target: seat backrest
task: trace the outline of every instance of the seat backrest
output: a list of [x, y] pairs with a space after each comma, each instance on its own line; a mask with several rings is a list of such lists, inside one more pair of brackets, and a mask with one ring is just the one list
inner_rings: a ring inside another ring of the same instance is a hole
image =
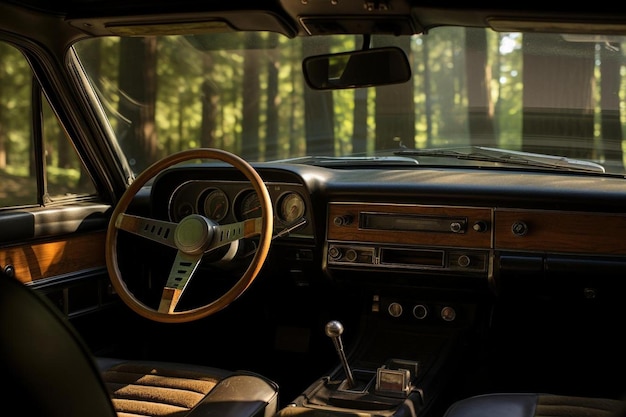
[[90, 352], [82, 340], [66, 319], [48, 300], [20, 282], [1, 273], [0, 278], [0, 375], [3, 379], [4, 385], [0, 392], [3, 409], [15, 410], [14, 414], [58, 417], [116, 417], [112, 403]]

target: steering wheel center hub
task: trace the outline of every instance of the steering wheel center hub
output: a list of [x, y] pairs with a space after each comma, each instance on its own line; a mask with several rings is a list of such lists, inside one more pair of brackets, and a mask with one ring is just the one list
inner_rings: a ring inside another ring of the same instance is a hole
[[177, 226], [175, 230], [174, 239], [177, 248], [181, 251], [185, 253], [194, 255], [202, 253], [209, 245], [213, 237], [213, 226], [207, 218], [197, 214], [193, 214], [184, 218]]

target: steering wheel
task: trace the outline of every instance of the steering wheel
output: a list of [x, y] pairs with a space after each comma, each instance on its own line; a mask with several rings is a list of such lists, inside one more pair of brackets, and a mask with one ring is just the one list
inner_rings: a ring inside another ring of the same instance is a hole
[[[153, 321], [169, 323], [181, 323], [197, 320], [213, 314], [227, 306], [236, 299], [247, 289], [257, 276], [266, 259], [272, 238], [273, 218], [271, 199], [262, 179], [252, 166], [236, 155], [219, 149], [202, 148], [183, 151], [169, 156], [151, 165], [134, 180], [122, 195], [113, 212], [107, 229], [106, 248], [106, 261], [109, 277], [114, 288], [124, 303], [138, 314]], [[262, 216], [230, 224], [220, 225], [208, 218], [198, 214], [190, 214], [177, 223], [127, 214], [127, 210], [134, 197], [149, 180], [168, 167], [186, 161], [195, 159], [216, 159], [230, 164], [244, 174], [251, 183], [259, 198]], [[170, 247], [177, 250], [176, 257], [163, 290], [158, 310], [150, 307], [135, 297], [124, 282], [118, 265], [117, 244], [119, 229]], [[246, 237], [259, 236], [258, 246], [250, 264], [241, 277], [230, 289], [214, 301], [189, 310], [177, 311], [176, 307], [181, 296], [200, 263], [204, 254]]]

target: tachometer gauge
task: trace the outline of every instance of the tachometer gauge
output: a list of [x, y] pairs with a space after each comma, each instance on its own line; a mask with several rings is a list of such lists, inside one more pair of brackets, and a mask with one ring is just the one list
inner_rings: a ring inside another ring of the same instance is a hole
[[247, 219], [261, 217], [262, 215], [261, 203], [257, 194], [254, 190], [249, 190], [241, 195], [236, 208], [236, 216], [238, 220], [245, 220]]
[[293, 222], [299, 219], [304, 216], [305, 212], [305, 204], [303, 199], [298, 193], [294, 192], [290, 192], [283, 195], [279, 200], [278, 215], [281, 220], [287, 223]]
[[203, 203], [203, 211], [204, 215], [214, 221], [218, 222], [224, 219], [228, 213], [229, 205], [228, 198], [222, 190], [218, 189], [212, 189], [206, 196]]
[[193, 205], [189, 202], [185, 201], [177, 201], [172, 207], [170, 211], [170, 219], [175, 222], [179, 222], [185, 217], [194, 213], [194, 209]]

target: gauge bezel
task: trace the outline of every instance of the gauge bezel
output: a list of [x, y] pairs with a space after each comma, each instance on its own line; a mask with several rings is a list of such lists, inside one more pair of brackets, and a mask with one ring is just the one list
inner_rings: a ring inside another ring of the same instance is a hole
[[[228, 195], [225, 191], [218, 187], [210, 187], [203, 190], [199, 195], [197, 202], [196, 201], [197, 212], [214, 221], [219, 222], [226, 218], [229, 213], [230, 207], [230, 203]], [[218, 216], [213, 216], [207, 209], [207, 204], [210, 199], [219, 198], [221, 197], [225, 206], [221, 211]]]
[[[187, 186], [191, 182], [187, 181], [175, 187], [168, 201], [167, 215], [170, 221], [175, 222], [180, 222], [185, 217], [191, 214], [197, 214], [197, 206], [194, 202], [184, 198]], [[182, 214], [179, 212], [186, 208], [186, 213]]]
[[[251, 188], [247, 188], [240, 191], [236, 196], [234, 200], [233, 209], [233, 215], [237, 221], [242, 221], [253, 218], [260, 217], [261, 214], [260, 209], [260, 202], [259, 197], [255, 190]], [[244, 211], [244, 206], [255, 199], [259, 201], [258, 208], [254, 211], [259, 210], [259, 215], [257, 216], [246, 214]]]
[[[277, 200], [275, 210], [277, 217], [282, 223], [286, 224], [290, 224], [304, 217], [306, 214], [307, 207], [306, 206], [306, 202], [303, 196], [299, 193], [295, 191], [286, 191], [280, 195]], [[291, 197], [296, 198], [301, 208], [301, 212], [297, 215], [293, 216], [288, 212], [286, 207], [284, 207], [285, 201]]]
[[[172, 204], [168, 213], [170, 221], [176, 222], [180, 222], [183, 218], [187, 216], [195, 213], [195, 209], [192, 203], [183, 200], [180, 204]], [[179, 213], [182, 209], [187, 209], [187, 212], [184, 214]]]

